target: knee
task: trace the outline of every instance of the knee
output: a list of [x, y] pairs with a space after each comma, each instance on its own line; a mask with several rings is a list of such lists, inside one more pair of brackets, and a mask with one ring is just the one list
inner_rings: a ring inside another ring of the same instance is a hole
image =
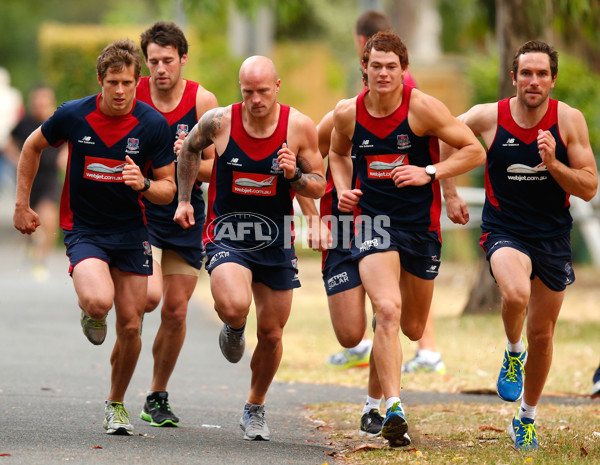
[[524, 311], [528, 304], [530, 296], [530, 292], [528, 287], [524, 286], [516, 286], [509, 289], [503, 290], [502, 297], [504, 305], [507, 310]]
[[92, 296], [80, 297], [80, 306], [86, 313], [90, 318], [98, 320], [104, 318], [112, 307], [113, 303], [112, 299], [104, 296], [98, 295], [94, 295]]
[[278, 346], [281, 342], [282, 338], [283, 328], [272, 327], [270, 328], [261, 328], [259, 327], [257, 331], [257, 337], [260, 344], [264, 346], [274, 348]]
[[148, 290], [145, 309], [144, 310], [146, 313], [151, 312], [157, 308], [160, 303], [161, 299], [162, 296], [160, 292], [156, 292], [148, 288]]
[[161, 319], [162, 323], [173, 329], [179, 329], [185, 326], [186, 319], [187, 313], [187, 302], [177, 303], [173, 305], [169, 305], [165, 302], [162, 309], [161, 315]]
[[342, 333], [336, 333], [336, 336], [340, 345], [345, 348], [352, 348], [358, 345], [362, 340], [364, 335], [364, 331], [356, 334], [346, 333], [348, 332]]
[[141, 318], [133, 318], [126, 321], [121, 321], [117, 320], [116, 329], [118, 337], [128, 339], [134, 338], [140, 336]]
[[388, 326], [391, 324], [398, 324], [399, 320], [401, 307], [401, 303], [393, 300], [383, 300], [378, 302], [374, 305], [374, 309], [376, 314], [377, 326], [377, 330], [380, 326]]
[[238, 304], [230, 301], [226, 302], [215, 303], [214, 307], [221, 320], [226, 323], [234, 322], [240, 320], [240, 318], [243, 318], [248, 314], [249, 308]]
[[404, 335], [412, 341], [419, 341], [422, 337], [425, 325], [421, 324], [417, 321], [411, 321], [409, 322], [402, 322], [402, 331]]

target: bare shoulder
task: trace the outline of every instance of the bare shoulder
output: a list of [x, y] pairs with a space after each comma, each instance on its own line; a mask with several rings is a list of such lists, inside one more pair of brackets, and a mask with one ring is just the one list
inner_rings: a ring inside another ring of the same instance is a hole
[[558, 101], [557, 114], [559, 126], [563, 129], [564, 128], [572, 128], [577, 129], [578, 126], [583, 125], [587, 127], [583, 113], [579, 110], [561, 101]]
[[354, 126], [356, 118], [356, 107], [357, 97], [349, 99], [344, 99], [338, 102], [334, 110], [333, 119], [335, 131], [345, 135], [350, 138], [354, 130]]
[[316, 141], [317, 135], [317, 130], [314, 121], [308, 116], [294, 108], [290, 106], [290, 111], [288, 123], [288, 137], [291, 139], [297, 135], [299, 138], [298, 142], [300, 146], [304, 145], [302, 140], [310, 139]]
[[454, 118], [445, 104], [436, 98], [417, 89], [413, 89], [411, 93], [409, 111], [408, 113], [409, 123], [413, 132], [418, 135], [437, 135], [438, 129], [453, 123]]
[[334, 120], [342, 118], [355, 118], [356, 112], [356, 108], [357, 96], [349, 99], [343, 99], [338, 102], [335, 107], [333, 115]]
[[217, 99], [214, 94], [203, 87], [199, 85], [197, 90], [196, 97], [196, 105], [197, 115], [200, 116], [210, 109], [218, 107], [218, 103]]
[[485, 133], [496, 129], [498, 118], [498, 102], [493, 103], [477, 104], [457, 118], [464, 123], [474, 132], [476, 136], [480, 136]]

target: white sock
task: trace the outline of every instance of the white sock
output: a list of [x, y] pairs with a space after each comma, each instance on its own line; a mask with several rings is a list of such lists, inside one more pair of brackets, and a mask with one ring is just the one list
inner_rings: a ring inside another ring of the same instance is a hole
[[514, 352], [512, 353], [520, 352], [524, 352], [525, 350], [525, 346], [523, 337], [521, 337], [517, 343], [511, 343], [511, 342], [507, 340], [507, 347], [509, 352]]
[[381, 402], [381, 398], [375, 398], [368, 396], [365, 404], [363, 408], [362, 414], [368, 413], [370, 410], [374, 409], [379, 410]]
[[428, 363], [433, 364], [439, 362], [441, 358], [441, 354], [438, 352], [424, 349], [422, 350], [418, 350], [417, 355], [420, 358], [424, 360]]
[[387, 399], [386, 400], [386, 411], [390, 409], [394, 404], [394, 403], [398, 402], [399, 409], [400, 408], [402, 408], [402, 405], [399, 397], [391, 397]]
[[353, 349], [360, 353], [364, 352], [372, 347], [372, 341], [369, 339], [362, 339], [360, 343], [356, 345]]
[[522, 400], [518, 415], [519, 419], [525, 418], [534, 419], [535, 419], [536, 411], [536, 406], [531, 406], [527, 404]]

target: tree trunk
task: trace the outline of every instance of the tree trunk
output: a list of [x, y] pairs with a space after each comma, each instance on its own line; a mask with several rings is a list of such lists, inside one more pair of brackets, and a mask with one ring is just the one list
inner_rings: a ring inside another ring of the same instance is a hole
[[462, 312], [463, 315], [486, 314], [496, 313], [501, 309], [501, 297], [498, 286], [489, 271], [489, 265], [483, 253], [478, 264], [478, 270], [473, 283], [468, 300]]

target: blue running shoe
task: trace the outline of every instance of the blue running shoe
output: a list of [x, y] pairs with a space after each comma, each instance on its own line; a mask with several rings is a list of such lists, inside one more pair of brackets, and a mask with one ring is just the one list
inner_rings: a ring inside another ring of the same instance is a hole
[[500, 398], [509, 402], [514, 402], [518, 400], [522, 397], [524, 388], [524, 368], [527, 358], [527, 351], [519, 352], [510, 352], [506, 348], [502, 365], [497, 382], [497, 392]]
[[593, 382], [594, 384], [591, 391], [590, 395], [593, 399], [594, 398], [600, 397], [600, 365], [595, 372], [593, 378]]
[[536, 432], [534, 419], [526, 418], [520, 419], [515, 416], [512, 421], [508, 429], [509, 435], [515, 444], [514, 447], [518, 450], [533, 450], [538, 449], [537, 433]]
[[391, 408], [387, 410], [387, 413], [382, 426], [381, 435], [384, 439], [388, 440], [391, 447], [404, 447], [411, 444], [411, 440], [408, 434], [407, 435], [408, 425], [403, 410], [399, 405], [399, 402], [395, 402]]

